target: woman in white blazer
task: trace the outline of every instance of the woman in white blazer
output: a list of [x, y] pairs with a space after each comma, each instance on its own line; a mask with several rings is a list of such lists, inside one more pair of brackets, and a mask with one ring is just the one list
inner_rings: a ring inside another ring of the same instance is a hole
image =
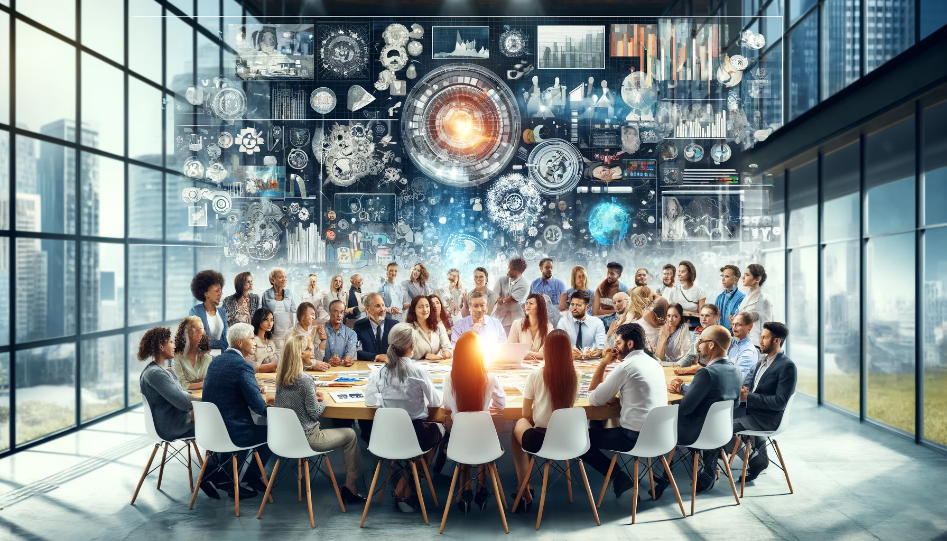
[[405, 322], [411, 325], [414, 333], [414, 349], [411, 357], [416, 360], [439, 360], [450, 359], [452, 355], [451, 341], [444, 325], [435, 319], [429, 299], [421, 295], [413, 297], [406, 317]]

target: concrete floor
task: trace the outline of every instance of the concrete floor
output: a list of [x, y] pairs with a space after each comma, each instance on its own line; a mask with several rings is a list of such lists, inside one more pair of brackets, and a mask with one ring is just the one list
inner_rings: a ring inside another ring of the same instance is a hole
[[[697, 496], [697, 515], [682, 518], [670, 489], [658, 502], [646, 501], [639, 505], [638, 524], [630, 525], [631, 492], [616, 500], [610, 488], [599, 511], [603, 525], [596, 527], [585, 495], [578, 490], [570, 505], [562, 479], [551, 487], [540, 532], [534, 532], [537, 504], [529, 515], [507, 515], [511, 534], [546, 539], [578, 538], [593, 535], [606, 539], [805, 539], [947, 539], [947, 456], [814, 404], [804, 398], [796, 401], [792, 428], [780, 440], [796, 493], [790, 496], [782, 473], [773, 466], [748, 486], [741, 506], [736, 506], [727, 482], [719, 482], [710, 492]], [[244, 539], [292, 533], [328, 538], [345, 535], [369, 539], [396, 536], [413, 539], [438, 538], [437, 530], [451, 478], [435, 474], [435, 487], [442, 505], [438, 508], [426, 497], [431, 525], [425, 525], [420, 514], [396, 514], [388, 504], [371, 508], [364, 529], [357, 528], [362, 509], [353, 505], [342, 515], [329, 483], [323, 479], [313, 484], [316, 530], [309, 527], [305, 504], [297, 501], [295, 483], [287, 482], [274, 491], [275, 504], [268, 504], [261, 520], [255, 519], [261, 497], [242, 501], [242, 517], [234, 517], [233, 499], [212, 500], [200, 493], [194, 510], [188, 510], [189, 496], [186, 469], [176, 462], [168, 465], [160, 493], [155, 489], [156, 473], [146, 480], [135, 506], [127, 504], [152, 447], [145, 436], [140, 408], [0, 461], [0, 539], [90, 540], [95, 539]], [[444, 538], [505, 538], [494, 500], [483, 513], [476, 509], [465, 517], [452, 508]], [[507, 492], [513, 491], [513, 464], [507, 454], [498, 465]], [[689, 511], [689, 476], [680, 468], [675, 473]], [[363, 445], [365, 481], [369, 482], [375, 463]], [[590, 482], [597, 497], [603, 478], [589, 469]], [[341, 458], [336, 451], [331, 456], [341, 479]], [[510, 423], [500, 442], [508, 445]], [[453, 472], [451, 462], [443, 473]]]

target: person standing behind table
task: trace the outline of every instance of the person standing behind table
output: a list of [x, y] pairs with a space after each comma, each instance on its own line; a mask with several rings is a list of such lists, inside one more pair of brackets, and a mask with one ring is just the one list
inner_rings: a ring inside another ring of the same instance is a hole
[[293, 321], [297, 307], [298, 301], [293, 292], [285, 287], [288, 281], [284, 269], [276, 268], [271, 271], [269, 275], [270, 288], [263, 293], [263, 306], [272, 312], [274, 316], [273, 338], [276, 342], [277, 348], [281, 350], [285, 341], [294, 325]]
[[366, 307], [367, 317], [356, 322], [354, 329], [359, 345], [356, 355], [357, 360], [383, 362], [387, 359], [387, 353], [389, 342], [389, 333], [398, 322], [388, 316], [387, 309], [381, 294], [377, 293], [370, 293], [366, 295], [364, 303]]
[[274, 321], [272, 312], [265, 308], [260, 308], [253, 314], [252, 325], [254, 329], [254, 339], [256, 343], [256, 351], [246, 358], [254, 367], [256, 373], [270, 373], [276, 371], [282, 354], [281, 350], [277, 348], [272, 332]]
[[326, 336], [321, 345], [315, 352], [314, 358], [318, 361], [326, 361], [322, 363], [317, 363], [316, 370], [326, 371], [330, 366], [352, 366], [355, 362], [357, 338], [354, 331], [342, 324], [345, 308], [344, 301], [334, 300], [329, 305], [329, 320], [324, 327]]
[[471, 315], [470, 304], [474, 292], [484, 293], [486, 301], [486, 314], [492, 314], [495, 308], [497, 301], [497, 296], [489, 285], [489, 275], [487, 269], [483, 267], [477, 267], [474, 271], [473, 276], [475, 287], [467, 293], [467, 301], [462, 311], [465, 318]]
[[226, 334], [228, 330], [227, 315], [226, 311], [219, 306], [222, 298], [222, 290], [225, 284], [222, 273], [212, 270], [204, 270], [195, 275], [191, 283], [191, 291], [194, 298], [202, 303], [191, 307], [188, 315], [199, 317], [203, 323], [204, 329], [209, 338], [212, 349], [218, 349], [222, 350], [227, 348]]
[[598, 356], [605, 347], [606, 341], [606, 332], [600, 319], [594, 316], [588, 315], [587, 308], [590, 300], [587, 291], [576, 291], [571, 294], [570, 305], [570, 312], [562, 317], [559, 322], [557, 328], [567, 332], [573, 345], [572, 352], [574, 359], [592, 358]]
[[386, 279], [382, 284], [378, 291], [382, 297], [387, 313], [391, 315], [391, 318], [398, 322], [403, 322], [405, 314], [411, 300], [403, 286], [395, 281], [398, 274], [399, 268], [397, 263], [391, 261], [386, 268]]
[[676, 268], [671, 264], [665, 264], [662, 269], [662, 284], [653, 291], [659, 296], [663, 296], [664, 292], [674, 287], [675, 286]]
[[696, 357], [692, 335], [683, 319], [683, 309], [678, 303], [669, 306], [666, 322], [661, 328], [653, 352], [663, 366], [674, 366], [680, 363], [691, 364]]
[[[574, 266], [571, 272], [570, 279], [570, 288], [565, 291], [560, 297], [559, 302], [559, 309], [560, 313], [565, 312], [569, 310], [569, 305], [572, 294], [576, 291], [584, 291], [589, 294], [589, 299], [594, 299], [594, 291], [588, 287], [588, 277], [586, 269], [581, 266]], [[589, 316], [592, 314], [592, 307], [590, 301], [588, 309]]]
[[[262, 387], [256, 381], [252, 364], [246, 358], [256, 352], [252, 325], [240, 323], [229, 328], [227, 338], [230, 347], [215, 358], [208, 369], [201, 400], [216, 405], [225, 424], [229, 437], [237, 447], [255, 447], [264, 466], [272, 454], [267, 445], [267, 429], [265, 425], [257, 425], [251, 416], [251, 411], [265, 418], [268, 404], [273, 405], [275, 401], [271, 398], [264, 399]], [[254, 491], [266, 491], [266, 481], [255, 466], [246, 470], [243, 480]], [[221, 488], [226, 488], [229, 496], [233, 497], [233, 481], [221, 471], [216, 471], [211, 482]], [[238, 463], [243, 462], [252, 450], [236, 452]], [[251, 497], [256, 494], [241, 487], [240, 498]]]
[[643, 268], [638, 268], [636, 272], [634, 279], [635, 287], [648, 286], [650, 279], [650, 274], [647, 269]]
[[432, 294], [433, 290], [429, 283], [429, 274], [425, 266], [421, 263], [416, 263], [412, 268], [409, 279], [402, 282], [402, 285], [411, 300], [418, 295], [426, 296]]
[[666, 325], [669, 306], [667, 299], [663, 297], [659, 297], [651, 304], [651, 308], [645, 312], [643, 316], [634, 322], [639, 324], [645, 333], [646, 343], [646, 348], [653, 352], [656, 347], [661, 330]]
[[212, 360], [209, 354], [210, 349], [210, 342], [204, 331], [203, 324], [198, 316], [188, 316], [180, 322], [177, 328], [174, 341], [174, 354], [172, 362], [172, 371], [177, 378], [182, 388], [189, 390], [199, 390], [203, 388], [203, 382], [206, 376], [207, 369]]
[[304, 357], [312, 355], [313, 346], [309, 335], [297, 334], [289, 338], [284, 349], [277, 374], [275, 400], [276, 407], [293, 410], [301, 425], [311, 449], [316, 452], [325, 452], [335, 449], [341, 449], [346, 478], [338, 493], [346, 504], [364, 502], [365, 498], [359, 494], [355, 483], [362, 475], [359, 445], [354, 431], [350, 428], [322, 428], [319, 419], [326, 407], [323, 393], [316, 391], [315, 380], [312, 376], [304, 372], [306, 361]]
[[525, 359], [543, 359], [544, 353], [544, 345], [547, 335], [554, 330], [553, 325], [548, 321], [545, 303], [545, 296], [535, 293], [530, 293], [525, 303], [525, 317], [514, 321], [507, 341], [509, 343], [522, 343], [531, 345]]
[[224, 310], [228, 315], [228, 326], [239, 322], [246, 323], [250, 323], [253, 313], [260, 307], [260, 298], [258, 295], [251, 293], [253, 286], [253, 277], [248, 271], [237, 274], [234, 280], [235, 294], [224, 298], [222, 305]]
[[[393, 327], [388, 335], [389, 344], [384, 355], [385, 365], [381, 369], [372, 371], [366, 386], [365, 401], [367, 407], [396, 408], [404, 409], [412, 420], [413, 427], [420, 446], [424, 451], [436, 447], [442, 438], [442, 433], [437, 424], [423, 422], [429, 417], [429, 407], [440, 407], [443, 401], [442, 395], [436, 388], [427, 371], [413, 364], [414, 330], [410, 324], [398, 323]], [[401, 511], [414, 511], [413, 484], [404, 479], [399, 480], [394, 490], [395, 501]]]
[[700, 310], [706, 302], [706, 294], [703, 289], [695, 285], [696, 275], [696, 269], [692, 262], [685, 260], [680, 262], [678, 269], [678, 284], [672, 288], [665, 290], [663, 295], [668, 301], [670, 305], [679, 304], [683, 307], [684, 315], [688, 318], [698, 318]]
[[535, 293], [543, 296], [547, 310], [547, 318], [554, 327], [561, 316], [557, 308], [561, 297], [566, 289], [565, 285], [560, 279], [553, 277], [553, 263], [552, 259], [547, 257], [540, 261], [539, 266], [541, 273], [541, 277], [533, 281], [530, 286], [530, 293]]
[[606, 264], [607, 270], [607, 274], [606, 279], [602, 281], [596, 290], [593, 300], [592, 315], [599, 317], [604, 325], [608, 327], [615, 317], [615, 309], [613, 303], [613, 297], [617, 292], [628, 292], [628, 287], [619, 280], [622, 274], [623, 266], [616, 262], [610, 262]]
[[445, 322], [445, 326], [449, 331], [453, 323], [465, 317], [463, 312], [466, 307], [467, 293], [461, 282], [459, 269], [451, 268], [448, 272], [447, 279], [447, 283], [438, 290], [437, 294], [441, 301], [449, 322]]
[[507, 335], [514, 320], [522, 318], [524, 314], [521, 306], [529, 293], [529, 285], [522, 276], [527, 268], [526, 261], [518, 257], [509, 261], [508, 266], [507, 279], [501, 279], [494, 285], [494, 291], [498, 298], [494, 315], [502, 324]]
[[[716, 305], [712, 304], [705, 304], [701, 311], [700, 319], [701, 325], [694, 330], [692, 339], [694, 350], [696, 354], [696, 342], [699, 340], [703, 330], [719, 324], [719, 311]], [[702, 367], [696, 356], [689, 356], [675, 364], [673, 368], [675, 375], [695, 374]]]
[[741, 371], [744, 377], [751, 371], [754, 366], [760, 359], [760, 351], [752, 342], [749, 336], [754, 326], [752, 322], [752, 315], [747, 312], [740, 312], [733, 318], [732, 323], [733, 331], [732, 335], [733, 339], [727, 355], [729, 360], [737, 366]]
[[737, 286], [741, 276], [740, 270], [737, 266], [728, 264], [720, 268], [723, 291], [717, 297], [714, 304], [719, 308], [720, 316], [720, 324], [731, 331], [731, 317], [739, 312], [739, 307], [745, 295], [741, 292]]
[[345, 323], [347, 327], [352, 328], [355, 322], [363, 316], [364, 311], [364, 307], [361, 303], [362, 294], [361, 291], [362, 279], [360, 274], [356, 274], [350, 277], [350, 287], [347, 293]]
[[751, 342], [759, 347], [761, 330], [766, 322], [773, 321], [773, 312], [771, 300], [763, 294], [761, 288], [767, 277], [764, 267], [759, 264], [752, 264], [747, 266], [742, 278], [744, 287], [748, 289], [748, 292], [740, 303], [739, 312], [748, 312], [752, 315], [754, 327], [749, 334]]
[[437, 361], [452, 358], [452, 345], [443, 324], [435, 319], [429, 298], [425, 296], [416, 296], [409, 307], [405, 323], [411, 325], [414, 330], [414, 340], [413, 359], [418, 360], [433, 360]]
[[[645, 339], [643, 329], [637, 323], [629, 323], [617, 328], [614, 348], [606, 349], [589, 385], [589, 405], [602, 406], [617, 402], [621, 404], [620, 427], [610, 428], [589, 428], [590, 448], [581, 458], [602, 475], [607, 474], [610, 461], [602, 451], [628, 451], [634, 447], [646, 417], [653, 408], [667, 404], [666, 383], [663, 370], [645, 351]], [[619, 467], [611, 477], [616, 498], [633, 486], [633, 480]], [[605, 377], [607, 365], [617, 361], [618, 365]]]
[[499, 320], [487, 314], [487, 295], [479, 291], [473, 291], [470, 296], [469, 304], [471, 315], [464, 318], [455, 324], [452, 334], [452, 346], [456, 348], [457, 341], [463, 333], [472, 332], [478, 335], [482, 343], [502, 343], [507, 341], [507, 334]]
[[301, 296], [301, 302], [309, 302], [316, 308], [316, 323], [324, 323], [328, 318], [328, 313], [326, 303], [326, 297], [325, 292], [318, 287], [318, 274], [309, 274], [307, 288]]

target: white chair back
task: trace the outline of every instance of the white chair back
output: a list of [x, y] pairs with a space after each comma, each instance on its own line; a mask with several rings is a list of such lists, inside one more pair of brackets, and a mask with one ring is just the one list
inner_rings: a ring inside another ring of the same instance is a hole
[[688, 447], [705, 450], [721, 448], [728, 443], [733, 436], [733, 418], [734, 400], [725, 400], [712, 404], [707, 414], [698, 439]]
[[551, 416], [542, 446], [536, 455], [550, 460], [569, 460], [581, 456], [589, 450], [590, 446], [587, 417], [585, 409], [580, 407], [556, 409]]
[[267, 412], [267, 440], [268, 446], [273, 453], [280, 457], [294, 459], [307, 458], [319, 453], [312, 450], [296, 414], [292, 409], [273, 407], [268, 407]]
[[152, 413], [147, 400], [143, 394], [141, 396], [145, 423], [146, 433], [154, 442], [161, 442], [166, 441], [157, 434]]
[[788, 400], [782, 416], [778, 427], [771, 433], [769, 437], [773, 437], [777, 436], [786, 430], [787, 427], [791, 409], [794, 399], [796, 393], [793, 393]]
[[200, 402], [196, 401], [192, 403], [194, 411], [195, 427], [195, 439], [200, 448], [217, 453], [230, 453], [246, 449], [235, 445], [231, 439], [218, 408], [215, 404], [208, 402]]
[[669, 453], [675, 446], [677, 442], [678, 405], [656, 407], [649, 412], [641, 428], [636, 444], [627, 454], [637, 457], [655, 457]]
[[408, 412], [399, 408], [381, 408], [376, 410], [368, 450], [377, 457], [390, 460], [405, 460], [420, 456], [422, 452]]
[[488, 411], [457, 413], [454, 419], [447, 451], [447, 457], [458, 464], [477, 465], [491, 462], [503, 455], [496, 430]]

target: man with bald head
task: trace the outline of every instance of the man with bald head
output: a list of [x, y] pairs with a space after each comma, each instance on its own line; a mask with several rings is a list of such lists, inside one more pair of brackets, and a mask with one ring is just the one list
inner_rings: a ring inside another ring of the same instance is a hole
[[629, 304], [630, 300], [628, 293], [620, 291], [612, 296], [612, 303], [614, 310], [611, 314], [605, 315], [600, 317], [605, 328], [607, 329], [622, 315]]

